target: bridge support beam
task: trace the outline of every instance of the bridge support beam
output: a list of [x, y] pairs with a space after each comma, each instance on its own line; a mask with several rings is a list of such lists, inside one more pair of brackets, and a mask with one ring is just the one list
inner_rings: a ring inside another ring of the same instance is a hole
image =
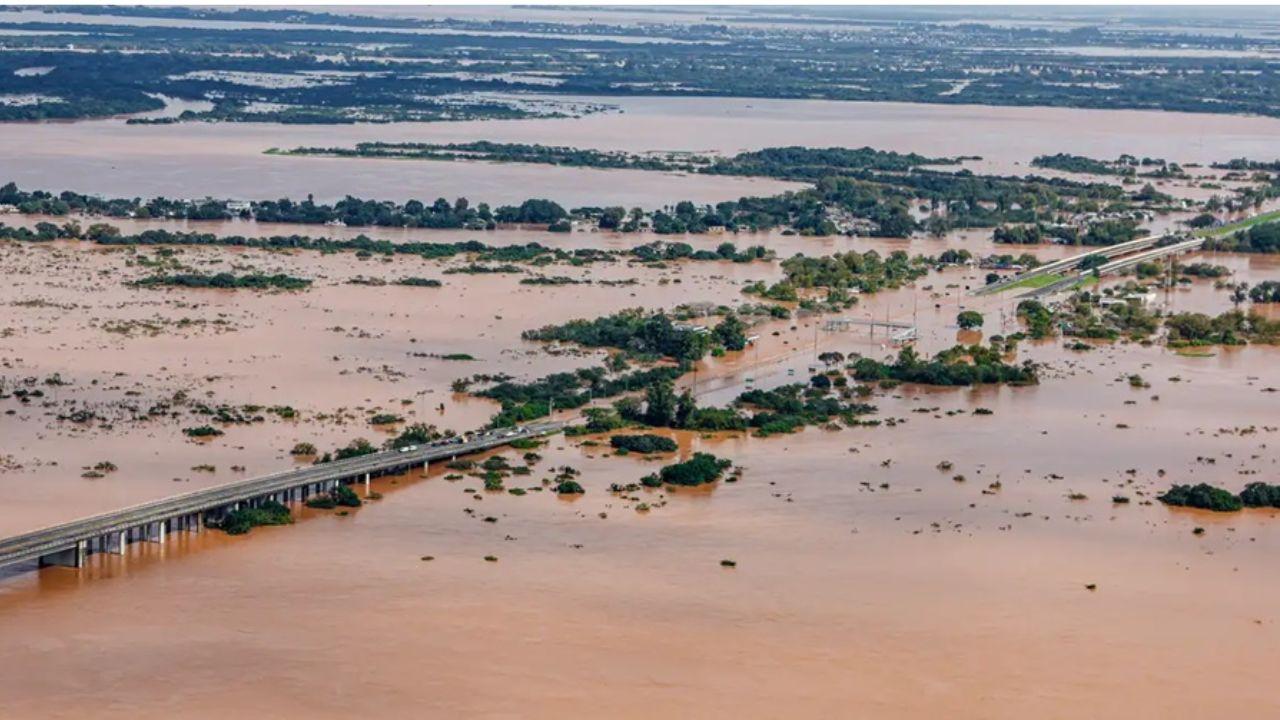
[[105, 537], [105, 551], [112, 554], [122, 555], [125, 553], [128, 543], [128, 535], [127, 530], [111, 533]]
[[370, 493], [371, 473], [366, 473], [364, 479], [364, 486], [366, 498]]
[[39, 567], [56, 566], [78, 568], [82, 566], [88, 553], [86, 541], [80, 541], [70, 548], [42, 556], [38, 560]]

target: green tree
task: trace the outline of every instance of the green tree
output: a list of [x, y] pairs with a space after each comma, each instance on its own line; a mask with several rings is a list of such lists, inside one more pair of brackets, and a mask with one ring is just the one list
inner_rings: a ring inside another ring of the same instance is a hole
[[981, 313], [971, 310], [966, 310], [959, 313], [957, 317], [957, 323], [961, 329], [966, 330], [982, 327], [984, 323], [984, 319]]
[[728, 350], [739, 351], [744, 349], [747, 341], [745, 333], [747, 326], [736, 314], [730, 313], [714, 329], [715, 338]]
[[674, 422], [674, 427], [685, 427], [688, 423], [690, 418], [697, 409], [696, 400], [690, 391], [686, 389], [678, 397], [676, 406]]
[[646, 393], [646, 408], [644, 418], [645, 422], [652, 426], [672, 426], [676, 418], [676, 397], [670, 383], [662, 382], [650, 386]]

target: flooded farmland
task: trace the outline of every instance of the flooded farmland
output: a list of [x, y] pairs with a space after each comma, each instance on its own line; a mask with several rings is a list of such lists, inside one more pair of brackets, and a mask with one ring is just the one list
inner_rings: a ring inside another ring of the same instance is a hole
[[[1154, 501], [1172, 483], [1209, 483], [1237, 491], [1251, 480], [1276, 480], [1280, 349], [1262, 344], [1181, 352], [1158, 343], [1089, 340], [1085, 351], [1058, 337], [1022, 342], [1015, 357], [1045, 364], [1037, 386], [876, 387], [867, 398], [884, 424], [774, 435], [659, 430], [678, 442], [677, 459], [712, 451], [744, 469], [737, 482], [616, 492], [670, 461], [615, 455], [601, 436], [550, 437], [517, 496], [440, 466], [372, 481], [380, 497], [345, 515], [298, 507], [293, 526], [257, 528], [245, 536], [175, 533], [167, 544], [134, 543], [123, 556], [94, 554], [84, 569], [0, 570], [1, 715], [18, 718], [347, 717], [647, 717], [1266, 718], [1280, 713], [1269, 679], [1280, 656], [1280, 584], [1268, 570], [1280, 546], [1280, 510], [1209, 513]], [[469, 260], [213, 247], [116, 247], [62, 240], [0, 243], [0, 378], [36, 380], [40, 401], [0, 400], [0, 536], [311, 462], [289, 454], [298, 442], [333, 449], [359, 436], [380, 443], [408, 422], [463, 432], [487, 423], [499, 405], [454, 390], [455, 379], [503, 372], [521, 380], [602, 364], [606, 353], [522, 339], [523, 331], [635, 307], [670, 310], [681, 304], [742, 305], [746, 284], [783, 278], [777, 260], [565, 263], [480, 274], [458, 272]], [[501, 204], [543, 194], [562, 203], [650, 206], [771, 194], [799, 185], [765, 180], [514, 165], [290, 158], [262, 155], [265, 148], [362, 142], [498, 140], [631, 150], [672, 149], [725, 152], [796, 143], [980, 156], [979, 170], [1022, 174], [1037, 153], [1148, 154], [1204, 163], [1242, 156], [1273, 160], [1276, 119], [1061, 109], [668, 98], [611, 100], [623, 111], [573, 119], [303, 127], [241, 123], [129, 127], [119, 120], [8, 125], [0, 136], [1, 175], [27, 187], [134, 196], [472, 198]], [[798, 311], [789, 319], [756, 320], [752, 347], [703, 359], [678, 382], [704, 404], [726, 405], [745, 389], [806, 382], [826, 351], [884, 359], [899, 351], [882, 330], [828, 326], [830, 316]], [[986, 271], [953, 265], [898, 288], [865, 294], [840, 317], [908, 322], [918, 328], [917, 350], [927, 355], [1022, 329], [1012, 295], [973, 296]], [[429, 230], [113, 218], [124, 233], [160, 228], [253, 236], [286, 234], [624, 250], [657, 237], [648, 233]], [[809, 237], [782, 231], [680, 236], [698, 249], [761, 244], [781, 258], [851, 251], [1031, 253], [1046, 261], [1081, 251], [1064, 245], [995, 245], [985, 227], [933, 238]], [[204, 272], [281, 273], [313, 281], [299, 292], [145, 287], [128, 284], [172, 263]], [[1219, 314], [1235, 306], [1229, 290], [1201, 277], [1156, 294], [1153, 308]], [[197, 407], [291, 407], [297, 415], [227, 424], [218, 438], [188, 438]], [[1183, 259], [1221, 265], [1250, 286], [1280, 277], [1276, 255], [1203, 252]], [[566, 464], [579, 471], [583, 495], [554, 495], [544, 480]], [[979, 311], [984, 330], [959, 330], [958, 311]], [[591, 284], [526, 285], [532, 276], [564, 276]], [[372, 426], [371, 415], [402, 414], [396, 429]], [[440, 287], [395, 285], [404, 276], [440, 280]], [[6, 224], [31, 226], [49, 217], [4, 216]], [[519, 464], [521, 450], [494, 453]]]
[[[1215, 678], [1232, 693], [1227, 708], [1269, 707], [1263, 675], [1276, 645], [1272, 582], [1258, 572], [1276, 548], [1273, 512], [1254, 511], [1226, 520], [1150, 504], [1112, 505], [1118, 491], [1149, 498], [1170, 478], [1237, 485], [1241, 472], [1275, 472], [1274, 419], [1275, 350], [1251, 347], [1194, 358], [1129, 344], [1078, 355], [1050, 342], [1023, 351], [1054, 369], [1039, 387], [933, 391], [903, 388], [875, 397], [882, 416], [904, 418], [900, 425], [770, 438], [679, 436], [683, 454], [702, 448], [732, 456], [746, 471], [741, 481], [708, 491], [645, 491], [648, 513], [606, 490], [648, 472], [644, 460], [609, 458], [581, 440], [552, 439], [542, 463], [580, 468], [588, 493], [576, 502], [547, 495], [466, 495], [445, 469], [376, 481], [385, 498], [343, 519], [304, 511], [297, 524], [233, 539], [211, 533], [95, 559], [84, 573], [19, 574], [0, 581], [0, 627], [21, 668], [0, 681], [17, 714], [35, 713], [53, 693], [68, 712], [157, 717], [173, 708], [153, 683], [156, 672], [191, 667], [170, 683], [186, 702], [213, 702], [253, 656], [257, 675], [221, 707], [336, 718], [357, 705], [393, 715], [428, 703], [463, 715], [526, 714], [527, 698], [558, 688], [531, 716], [554, 718], [585, 702], [618, 716], [733, 711], [743, 716], [829, 713], [855, 700], [922, 718], [965, 697], [974, 717], [1019, 717], [1042, 703], [1065, 700], [1105, 716], [1156, 707], [1167, 718], [1204, 713], [1178, 675], [1206, 672], [1199, 658], [1230, 641], [1246, 670]], [[499, 370], [531, 377], [591, 361], [552, 355], [518, 338], [523, 329], [628, 307], [733, 299], [744, 281], [775, 277], [771, 264], [695, 263], [665, 270], [617, 265], [584, 271], [599, 279], [637, 278], [636, 287], [524, 288], [512, 277], [440, 275], [443, 265], [414, 259], [352, 263], [349, 256], [207, 249], [181, 251], [184, 263], [304, 272], [317, 286], [290, 294], [128, 289], [133, 252], [62, 243], [4, 247], [5, 273], [18, 279], [4, 292], [6, 373], [61, 376], [54, 409], [26, 408], [4, 418], [7, 454], [5, 531], [14, 532], [290, 464], [286, 449], [299, 440], [329, 447], [370, 431], [363, 412], [411, 401], [409, 417], [461, 430], [484, 422], [495, 406], [452, 394], [448, 384], [462, 374]], [[819, 350], [889, 354], [882, 339], [820, 330], [814, 318], [764, 325], [759, 348], [702, 363], [699, 397], [725, 403], [748, 376], [777, 385], [814, 363]], [[62, 403], [110, 409], [132, 391], [143, 403], [182, 392], [218, 403], [292, 404], [302, 417], [229, 430], [209, 443], [187, 440], [172, 423], [75, 429], [50, 417]], [[1015, 322], [1003, 300], [962, 298], [943, 286], [976, 281], [971, 271], [948, 271], [913, 288], [868, 298], [856, 313], [920, 319], [922, 352], [950, 346], [955, 302], [979, 308], [1000, 326]], [[443, 289], [345, 285], [352, 275], [438, 275]], [[1165, 302], [1217, 311], [1229, 305], [1223, 293], [1199, 284]], [[1247, 277], [1276, 276], [1276, 265], [1245, 258], [1228, 262]], [[410, 358], [413, 350], [474, 355], [468, 365]], [[104, 479], [82, 479], [80, 469], [106, 458], [121, 468]], [[170, 656], [167, 625], [181, 616], [187, 641]], [[1130, 371], [1146, 374], [1156, 387], [1138, 392], [1122, 381]], [[316, 688], [316, 674], [335, 664], [349, 668]], [[1148, 676], [1150, 649], [1162, 649], [1162, 673]], [[158, 330], [110, 331], [111, 324], [146, 323]], [[1011, 643], [1037, 650], [1015, 657], [1001, 651]], [[77, 637], [92, 638], [92, 650], [70, 650]], [[111, 673], [84, 682], [110, 657]], [[467, 508], [499, 519], [479, 523]]]
[[672, 150], [729, 154], [766, 147], [789, 145], [863, 147], [940, 156], [980, 156], [982, 160], [966, 164], [977, 172], [1024, 174], [1035, 155], [1068, 151], [1106, 159], [1125, 153], [1206, 164], [1244, 157], [1273, 160], [1280, 119], [1154, 112], [717, 98], [566, 98], [615, 105], [619, 111], [562, 119], [342, 125], [281, 125], [254, 123], [187, 123], [164, 126], [127, 125], [123, 120], [11, 125], [0, 138], [5, 177], [25, 187], [54, 188], [117, 196], [224, 197], [250, 199], [313, 196], [330, 202], [350, 194], [395, 200], [465, 197], [494, 204], [520, 202], [536, 191], [567, 206], [615, 205], [655, 208], [682, 200], [713, 202], [749, 195], [771, 195], [801, 185], [766, 179], [634, 172], [513, 164], [291, 157], [262, 154], [272, 148], [352, 146], [360, 142], [465, 142], [483, 140], [640, 152]]

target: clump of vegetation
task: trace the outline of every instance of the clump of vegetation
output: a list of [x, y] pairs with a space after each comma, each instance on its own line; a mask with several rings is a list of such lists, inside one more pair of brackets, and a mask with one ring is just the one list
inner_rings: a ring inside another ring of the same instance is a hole
[[1215, 487], [1204, 483], [1193, 485], [1174, 485], [1165, 493], [1156, 498], [1167, 505], [1190, 507], [1222, 512], [1239, 511], [1244, 505], [1241, 498], [1224, 489]]
[[981, 313], [973, 310], [967, 310], [960, 312], [957, 316], [957, 325], [963, 330], [969, 330], [982, 327], [984, 323], [984, 319]]
[[410, 446], [430, 443], [452, 434], [452, 430], [446, 433], [440, 432], [435, 425], [420, 423], [414, 423], [404, 428], [397, 436], [386, 443], [387, 448], [398, 449]]
[[474, 391], [475, 395], [496, 400], [502, 404], [502, 411], [490, 422], [495, 427], [509, 426], [548, 415], [553, 405], [557, 409], [581, 408], [593, 399], [614, 397], [633, 390], [673, 381], [684, 373], [681, 367], [659, 366], [645, 370], [640, 370], [611, 377], [605, 367], [583, 368], [573, 372], [555, 373], [531, 382], [523, 383], [505, 379], [486, 389]]
[[290, 454], [294, 456], [312, 456], [317, 454], [317, 449], [315, 445], [309, 442], [298, 442], [290, 449]]
[[282, 504], [274, 501], [267, 501], [258, 506], [242, 508], [230, 512], [211, 526], [222, 530], [228, 534], [235, 535], [248, 533], [252, 528], [258, 526], [291, 524], [293, 519], [288, 508]]
[[1165, 319], [1165, 326], [1168, 331], [1168, 344], [1172, 347], [1215, 345], [1243, 345], [1250, 342], [1265, 343], [1280, 343], [1280, 321], [1274, 321], [1256, 313], [1246, 314], [1239, 310], [1230, 310], [1214, 318], [1201, 313], [1187, 312], [1174, 314]]
[[406, 277], [395, 281], [398, 285], [414, 287], [442, 287], [441, 281], [435, 279], [418, 277]]
[[306, 507], [318, 509], [332, 509], [336, 507], [360, 507], [364, 502], [350, 486], [340, 484], [329, 492], [317, 495], [307, 500]]
[[577, 319], [558, 326], [547, 326], [537, 330], [524, 331], [522, 338], [529, 340], [571, 342], [588, 347], [619, 349], [639, 356], [666, 357], [681, 361], [695, 361], [702, 358], [717, 344], [731, 350], [740, 350], [746, 345], [745, 326], [736, 316], [728, 316], [715, 328], [708, 332], [706, 328], [688, 325], [677, 325], [667, 314], [660, 312], [649, 313], [637, 307], [592, 320]]
[[332, 494], [326, 493], [309, 498], [305, 503], [307, 507], [315, 509], [332, 509], [336, 507], [337, 503]]
[[522, 273], [525, 271], [519, 266], [508, 263], [487, 265], [478, 263], [469, 263], [465, 265], [449, 268], [444, 271], [445, 274], [493, 274]]
[[827, 375], [818, 375], [812, 378], [810, 386], [792, 384], [768, 390], [758, 389], [749, 390], [739, 395], [735, 402], [737, 406], [754, 408], [758, 410], [748, 419], [748, 425], [756, 430], [756, 435], [763, 436], [794, 432], [808, 425], [823, 425], [838, 417], [848, 425], [856, 424], [858, 416], [873, 413], [878, 409], [870, 404], [844, 401], [830, 394], [831, 382]]
[[1016, 309], [1016, 314], [1027, 326], [1029, 336], [1034, 339], [1041, 339], [1049, 337], [1053, 334], [1053, 313], [1039, 301], [1027, 299], [1020, 302]]
[[581, 484], [574, 480], [568, 479], [563, 479], [555, 486], [554, 490], [557, 494], [564, 495], [573, 495], [584, 494], [585, 490]]
[[1231, 270], [1225, 266], [1201, 262], [1184, 264], [1176, 264], [1175, 269], [1180, 275], [1188, 277], [1211, 278], [1220, 278], [1225, 277], [1231, 274]]
[[675, 452], [678, 448], [677, 442], [667, 437], [653, 434], [638, 434], [636, 435], [615, 435], [610, 440], [611, 446], [617, 450], [645, 454]]
[[277, 273], [269, 275], [258, 273], [239, 276], [226, 272], [210, 275], [199, 273], [160, 274], [140, 279], [131, 284], [137, 287], [172, 287], [228, 289], [258, 289], [300, 290], [308, 288], [312, 284], [312, 280]]
[[340, 448], [331, 454], [327, 453], [317, 462], [322, 463], [337, 460], [342, 460], [372, 454], [378, 451], [369, 441], [363, 438], [357, 438], [344, 447]]
[[1248, 507], [1269, 507], [1280, 508], [1280, 485], [1274, 485], [1263, 482], [1253, 482], [1246, 485], [1239, 497], [1243, 504]]
[[1254, 225], [1245, 230], [1220, 237], [1207, 239], [1204, 246], [1205, 250], [1254, 253], [1280, 253], [1280, 222], [1267, 222]]
[[[1139, 302], [1127, 302], [1113, 303], [1103, 306], [1101, 302], [1105, 295], [1082, 292], [1073, 296], [1056, 314], [1052, 314], [1052, 319], [1062, 326], [1064, 335], [1092, 339], [1114, 340], [1123, 336], [1137, 341], [1158, 331], [1159, 319]], [[1109, 290], [1113, 295], [1140, 290], [1136, 286], [1130, 285], [1113, 292]]]
[[565, 430], [566, 436], [571, 436], [602, 433], [623, 428], [627, 425], [627, 421], [623, 419], [615, 408], [584, 408], [583, 415], [587, 421], [584, 425], [571, 426]]
[[881, 381], [885, 380], [943, 386], [960, 386], [993, 383], [1017, 385], [1029, 385], [1038, 383], [1038, 369], [1030, 360], [1020, 365], [1006, 364], [996, 350], [976, 345], [955, 347], [939, 353], [931, 360], [922, 360], [913, 347], [902, 348], [894, 364], [887, 364], [868, 358], [860, 358], [853, 365], [855, 379], [867, 381]]
[[731, 460], [719, 458], [709, 453], [695, 453], [690, 460], [666, 466], [660, 469], [658, 473], [642, 479], [642, 484], [652, 487], [664, 484], [683, 486], [697, 486], [713, 482], [719, 479], [732, 464]]
[[883, 289], [897, 288], [926, 274], [933, 261], [923, 256], [911, 257], [904, 251], [893, 251], [885, 258], [874, 250], [863, 253], [852, 251], [821, 257], [799, 255], [783, 260], [781, 264], [788, 284], [794, 288], [824, 288], [857, 291], [871, 293]]
[[183, 433], [189, 437], [196, 438], [216, 437], [224, 435], [223, 431], [217, 428], [207, 425], [193, 427], [183, 429]]

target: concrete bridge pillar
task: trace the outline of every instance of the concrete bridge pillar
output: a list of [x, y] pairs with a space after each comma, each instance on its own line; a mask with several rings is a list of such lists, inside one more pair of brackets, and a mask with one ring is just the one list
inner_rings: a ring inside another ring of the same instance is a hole
[[106, 537], [106, 552], [121, 555], [125, 553], [128, 542], [128, 531], [120, 531], [108, 534]]
[[164, 521], [151, 523], [145, 527], [147, 541], [154, 542], [160, 544], [164, 544], [166, 539], [166, 525]]
[[73, 546], [64, 550], [41, 556], [38, 560], [39, 567], [56, 566], [78, 568], [82, 566], [88, 553], [87, 541], [79, 541]]
[[199, 534], [202, 531], [204, 522], [203, 514], [200, 511], [189, 515], [189, 521], [187, 528], [190, 532]]
[[364, 482], [365, 492], [366, 498], [370, 493], [371, 473], [366, 473], [364, 478]]

